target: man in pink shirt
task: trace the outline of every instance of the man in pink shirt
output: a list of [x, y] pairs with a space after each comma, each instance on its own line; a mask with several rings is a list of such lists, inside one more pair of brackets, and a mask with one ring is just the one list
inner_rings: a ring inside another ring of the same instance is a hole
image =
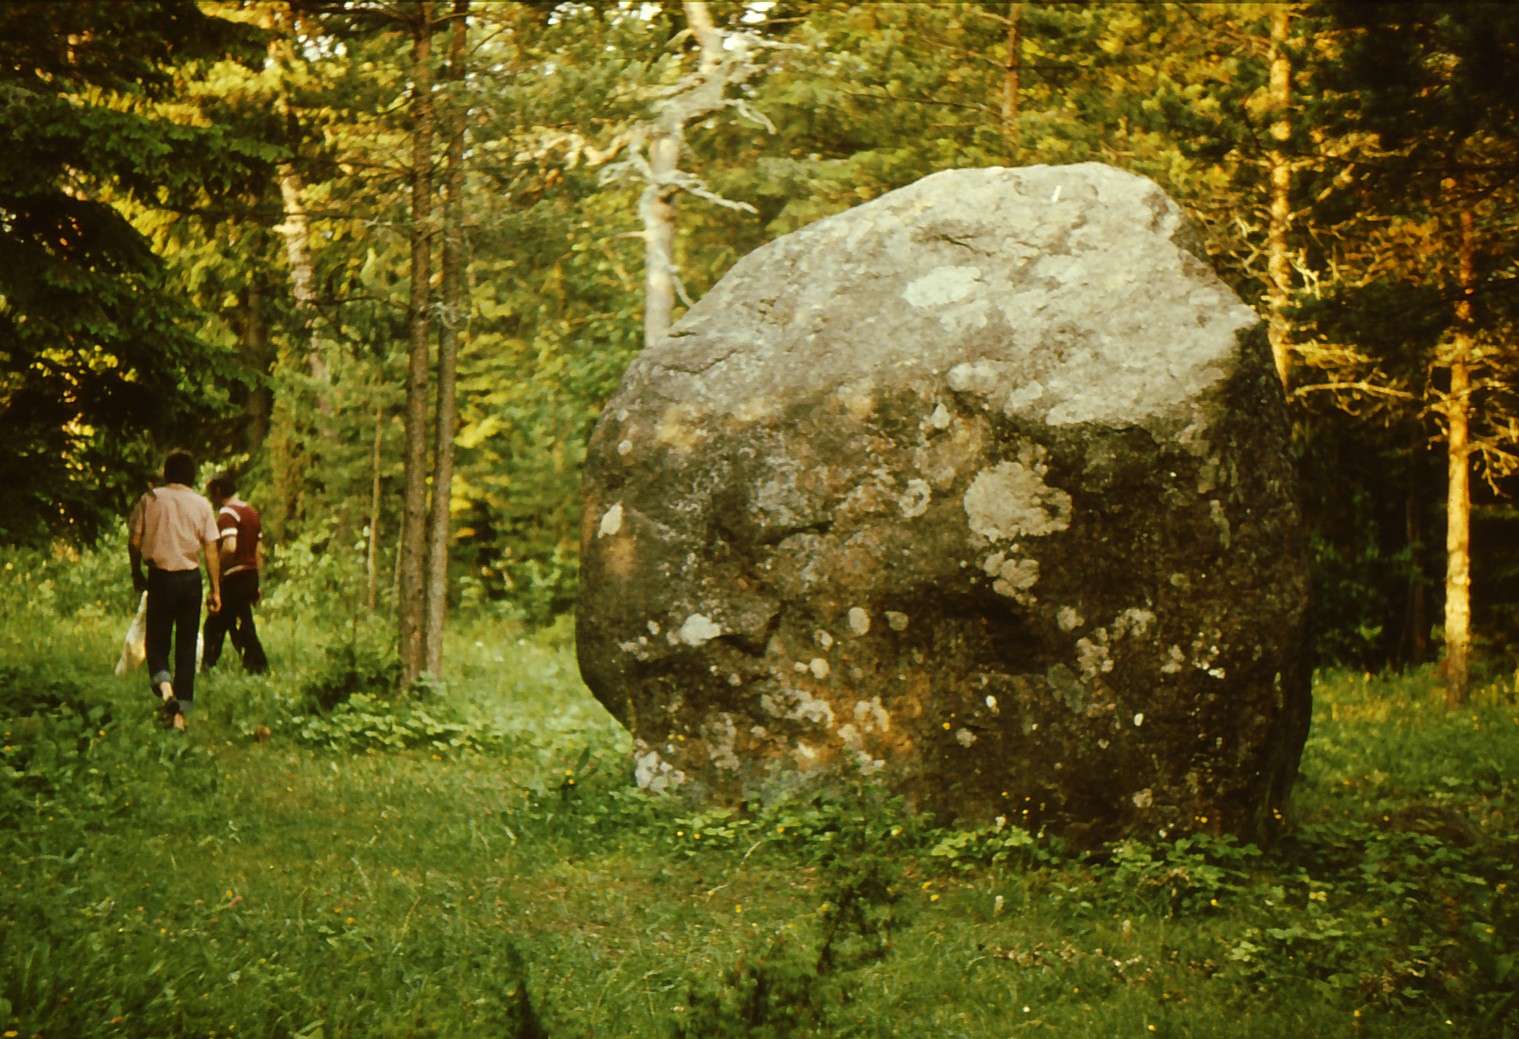
[[[219, 557], [216, 548], [220, 534], [210, 502], [192, 489], [196, 467], [192, 456], [182, 451], [168, 455], [163, 472], [165, 485], [152, 489], [138, 501], [129, 518], [129, 555], [135, 588], [147, 591], [145, 651], [152, 692], [162, 702], [165, 719], [177, 730], [185, 729], [185, 714], [193, 704], [202, 584], [200, 570], [202, 557], [210, 580], [209, 611], [219, 612], [221, 597]], [[145, 561], [148, 568], [145, 576], [141, 568]]]

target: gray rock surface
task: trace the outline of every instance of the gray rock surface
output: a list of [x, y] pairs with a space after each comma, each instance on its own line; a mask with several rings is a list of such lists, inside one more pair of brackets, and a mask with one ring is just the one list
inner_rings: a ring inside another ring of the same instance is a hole
[[871, 775], [928, 809], [965, 822], [1007, 821], [1088, 840], [1204, 829], [1264, 838], [1272, 832], [1294, 777], [1310, 714], [1303, 626], [1307, 581], [1284, 403], [1258, 317], [1211, 271], [1181, 210], [1151, 181], [1104, 165], [945, 171], [770, 243], [742, 260], [658, 344], [635, 359], [596, 427], [586, 468], [577, 653], [586, 684], [635, 737], [639, 783], [737, 800], [810, 778]]

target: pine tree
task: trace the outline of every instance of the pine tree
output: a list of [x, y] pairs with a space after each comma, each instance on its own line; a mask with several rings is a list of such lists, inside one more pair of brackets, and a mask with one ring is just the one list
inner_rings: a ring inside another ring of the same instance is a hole
[[260, 148], [191, 113], [172, 119], [155, 105], [177, 90], [176, 70], [233, 53], [251, 60], [258, 50], [238, 25], [209, 16], [190, 0], [159, 0], [135, 4], [11, 3], [0, 5], [0, 122], [8, 131], [6, 162], [0, 178], [0, 432], [8, 447], [0, 456], [0, 541], [35, 540], [58, 534], [86, 541], [117, 521], [121, 507], [159, 465], [162, 446], [204, 447], [203, 424], [221, 412], [227, 385], [238, 377], [237, 363], [199, 335], [203, 319], [171, 280], [150, 236], [133, 224], [129, 213], [207, 214], [216, 201], [251, 190], [265, 158]]
[[1445, 679], [1449, 703], [1465, 701], [1472, 636], [1470, 532], [1473, 470], [1495, 483], [1519, 463], [1519, 401], [1513, 393], [1515, 286], [1503, 267], [1519, 241], [1509, 215], [1516, 200], [1513, 185], [1519, 166], [1519, 12], [1500, 5], [1380, 4], [1335, 7], [1345, 49], [1330, 86], [1344, 102], [1335, 132], [1360, 144], [1325, 187], [1315, 213], [1322, 234], [1336, 233], [1321, 262], [1338, 274], [1309, 313], [1321, 342], [1340, 345], [1341, 363], [1331, 368], [1329, 386], [1344, 397], [1400, 402], [1432, 418], [1446, 453]]

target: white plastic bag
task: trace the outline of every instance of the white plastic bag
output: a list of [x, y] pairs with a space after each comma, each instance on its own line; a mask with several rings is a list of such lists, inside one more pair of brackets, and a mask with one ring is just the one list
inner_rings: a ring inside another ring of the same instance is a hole
[[121, 656], [115, 668], [115, 674], [120, 677], [133, 670], [143, 663], [145, 656], [145, 638], [147, 593], [143, 592], [140, 598], [137, 611], [129, 625], [124, 638]]

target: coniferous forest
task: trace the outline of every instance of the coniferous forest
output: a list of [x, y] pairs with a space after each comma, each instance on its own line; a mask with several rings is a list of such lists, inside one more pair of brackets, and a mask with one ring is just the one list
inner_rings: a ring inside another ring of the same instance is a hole
[[11, 152], [3, 188], [4, 471], [0, 475], [0, 541], [85, 546], [111, 534], [170, 446], [242, 473], [277, 546], [361, 553], [377, 606], [428, 583], [423, 540], [445, 538], [449, 604], [496, 605], [542, 624], [573, 602], [580, 456], [598, 410], [652, 325], [669, 322], [743, 254], [771, 238], [947, 167], [1102, 161], [1151, 176], [1198, 219], [1219, 272], [1267, 320], [1296, 425], [1316, 576], [1316, 647], [1321, 660], [1377, 668], [1438, 660], [1453, 641], [1501, 657], [1513, 641], [1519, 578], [1510, 478], [1515, 460], [1513, 207], [1519, 19], [1501, 4], [494, 3], [80, 3], [5, 4], [5, 119]]
[[[8, 1036], [838, 1035], [1515, 1035], [1519, 919], [1512, 898], [1519, 568], [1519, 5], [1500, 3], [1178, 3], [433, 0], [7, 0], [0, 8], [0, 537], [0, 720], [5, 724], [0, 859], [0, 1030]], [[874, 794], [739, 813], [651, 803], [626, 789], [626, 738], [578, 685], [565, 632], [575, 604], [582, 465], [590, 432], [628, 363], [745, 255], [770, 240], [943, 169], [1093, 161], [1150, 176], [1194, 218], [1218, 273], [1265, 321], [1291, 417], [1309, 544], [1317, 708], [1291, 837], [1270, 852], [1216, 838], [1120, 846], [1091, 859], [1023, 831], [941, 831]], [[228, 472], [262, 512], [269, 553], [261, 614], [278, 680], [215, 674], [202, 733], [165, 743], [110, 668], [135, 601], [126, 567], [126, 515], [175, 448]]]

